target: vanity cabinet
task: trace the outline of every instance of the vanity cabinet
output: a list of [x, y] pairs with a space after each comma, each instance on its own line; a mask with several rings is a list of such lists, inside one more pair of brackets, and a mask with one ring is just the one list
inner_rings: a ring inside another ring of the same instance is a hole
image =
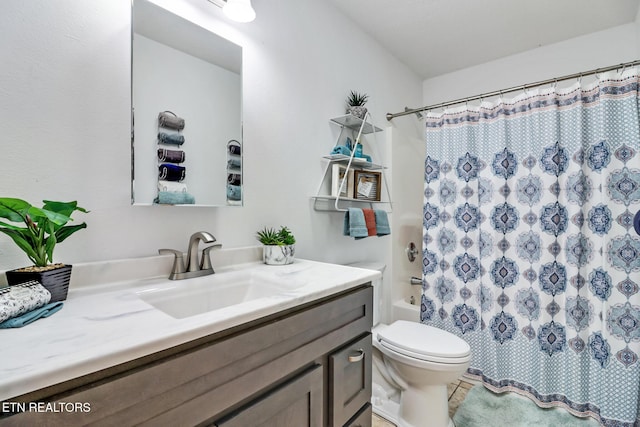
[[372, 287], [367, 283], [350, 290], [282, 312], [117, 366], [41, 390], [11, 399], [12, 403], [31, 401], [89, 403], [90, 412], [23, 412], [0, 419], [0, 426], [23, 426], [27, 425], [74, 426], [79, 425], [112, 426], [138, 425], [151, 426], [232, 426], [313, 427], [371, 426], [371, 417], [366, 418], [371, 394], [371, 357]]

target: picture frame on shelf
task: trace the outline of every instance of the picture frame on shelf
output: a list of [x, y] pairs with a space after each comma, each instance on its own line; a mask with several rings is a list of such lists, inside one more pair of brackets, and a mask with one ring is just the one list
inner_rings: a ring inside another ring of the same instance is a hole
[[[348, 198], [352, 198], [354, 193], [354, 170], [350, 169], [347, 174], [347, 168], [343, 165], [337, 164], [332, 165], [331, 190], [331, 196], [336, 197]], [[341, 182], [345, 177], [346, 173], [346, 181], [342, 187], [342, 191], [340, 191]]]
[[354, 188], [353, 198], [358, 200], [375, 201], [381, 201], [381, 173], [379, 172], [360, 170], [354, 170], [354, 182], [355, 190]]

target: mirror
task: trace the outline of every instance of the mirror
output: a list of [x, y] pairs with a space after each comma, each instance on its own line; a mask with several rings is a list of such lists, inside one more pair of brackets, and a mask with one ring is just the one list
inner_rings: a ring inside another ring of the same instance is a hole
[[132, 67], [132, 205], [242, 206], [242, 96], [241, 92], [242, 72], [242, 48], [215, 34], [146, 0], [135, 0], [133, 4]]

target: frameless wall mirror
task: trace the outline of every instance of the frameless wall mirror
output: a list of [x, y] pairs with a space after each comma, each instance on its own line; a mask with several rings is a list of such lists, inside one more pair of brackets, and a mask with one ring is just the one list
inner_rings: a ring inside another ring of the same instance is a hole
[[133, 0], [132, 63], [132, 199], [133, 205], [242, 206], [243, 153], [242, 128], [242, 48], [223, 38], [146, 0]]

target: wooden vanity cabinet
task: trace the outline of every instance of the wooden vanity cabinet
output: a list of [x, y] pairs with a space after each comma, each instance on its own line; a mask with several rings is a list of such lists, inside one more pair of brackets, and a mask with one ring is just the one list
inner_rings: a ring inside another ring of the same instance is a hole
[[85, 402], [90, 404], [89, 412], [55, 413], [25, 412], [0, 419], [0, 426], [74, 426], [78, 425], [113, 426], [143, 425], [147, 426], [290, 427], [338, 427], [349, 426], [371, 427], [371, 363], [372, 287], [367, 283], [359, 287], [310, 303], [189, 343], [112, 368], [12, 399], [11, 402]]

